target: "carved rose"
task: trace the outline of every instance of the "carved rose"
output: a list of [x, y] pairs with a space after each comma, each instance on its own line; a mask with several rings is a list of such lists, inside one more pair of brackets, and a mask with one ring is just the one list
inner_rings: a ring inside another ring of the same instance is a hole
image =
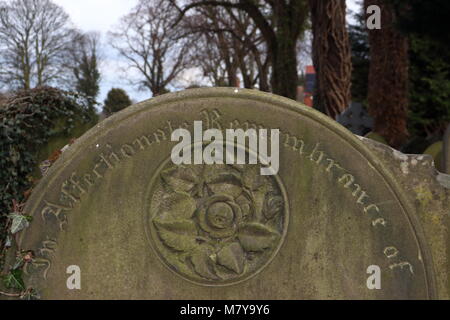
[[213, 238], [220, 239], [231, 237], [236, 234], [237, 229], [242, 220], [242, 210], [232, 197], [225, 195], [214, 195], [206, 200], [198, 209], [197, 214], [200, 228]]
[[216, 281], [232, 279], [246, 273], [247, 262], [273, 248], [281, 233], [275, 228], [281, 224], [275, 219], [282, 214], [284, 202], [273, 185], [255, 173], [256, 168], [247, 169], [243, 167], [218, 166], [179, 166], [163, 171], [161, 177], [164, 193], [158, 211], [152, 221], [161, 242], [175, 254], [180, 254], [180, 259], [184, 265], [180, 269], [191, 266], [195, 275], [203, 279]]

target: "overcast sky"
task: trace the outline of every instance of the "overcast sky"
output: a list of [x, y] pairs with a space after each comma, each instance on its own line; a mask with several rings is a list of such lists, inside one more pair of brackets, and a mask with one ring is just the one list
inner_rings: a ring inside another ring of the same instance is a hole
[[[91, 31], [97, 31], [101, 33], [102, 39], [106, 42], [106, 35], [118, 22], [121, 17], [129, 12], [129, 10], [137, 4], [138, 0], [53, 0], [54, 2], [63, 7], [70, 16], [73, 23], [80, 29], [86, 32]], [[149, 98], [152, 95], [148, 92], [140, 92], [136, 90], [124, 80], [119, 70], [119, 62], [115, 53], [110, 47], [105, 46], [104, 51], [105, 62], [101, 70], [103, 78], [101, 85], [101, 93], [98, 100], [102, 103], [108, 91], [113, 87], [122, 87], [128, 92], [132, 99], [139, 101]], [[358, 8], [356, 4], [357, 0], [347, 0], [349, 9], [354, 10]]]

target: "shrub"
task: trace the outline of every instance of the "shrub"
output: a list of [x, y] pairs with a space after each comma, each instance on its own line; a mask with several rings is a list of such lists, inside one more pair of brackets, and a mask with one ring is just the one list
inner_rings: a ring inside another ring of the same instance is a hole
[[0, 249], [2, 249], [7, 232], [6, 228], [8, 216], [12, 210], [13, 200], [19, 203], [25, 199], [24, 193], [30, 189], [33, 183], [32, 174], [37, 164], [39, 151], [51, 138], [63, 134], [69, 135], [77, 123], [87, 123], [95, 121], [96, 115], [94, 109], [90, 107], [88, 101], [75, 93], [71, 93], [48, 87], [40, 87], [35, 89], [18, 91], [14, 93], [5, 101], [3, 106], [0, 110], [0, 233]]

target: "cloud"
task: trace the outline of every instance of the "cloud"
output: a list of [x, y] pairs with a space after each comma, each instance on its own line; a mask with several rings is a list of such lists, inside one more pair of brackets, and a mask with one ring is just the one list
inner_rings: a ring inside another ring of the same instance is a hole
[[85, 31], [98, 31], [105, 33], [109, 31], [113, 25], [117, 23], [122, 16], [129, 12], [131, 8], [137, 4], [138, 0], [80, 0], [52, 0], [57, 4], [63, 7], [70, 16], [75, 25]]

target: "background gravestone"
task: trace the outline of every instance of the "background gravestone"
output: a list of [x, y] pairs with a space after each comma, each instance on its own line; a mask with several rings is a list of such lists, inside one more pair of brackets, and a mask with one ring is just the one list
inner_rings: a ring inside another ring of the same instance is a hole
[[444, 150], [444, 146], [443, 141], [438, 141], [429, 146], [423, 153], [426, 155], [428, 155], [432, 156], [434, 160], [434, 164], [437, 170], [442, 171], [440, 172], [445, 172], [444, 164], [445, 166], [444, 157], [445, 157]]
[[[446, 297], [446, 292], [437, 291], [433, 251], [410, 199], [405, 195], [393, 174], [361, 140], [324, 115], [284, 98], [258, 92], [232, 89], [199, 89], [158, 97], [133, 106], [101, 123], [78, 140], [49, 170], [29, 199], [24, 212], [34, 217], [31, 227], [20, 235], [20, 249], [35, 251], [36, 258], [25, 267], [26, 285], [37, 289], [43, 299], [424, 299]], [[261, 177], [257, 166], [174, 166], [169, 159], [174, 143], [169, 140], [174, 128], [183, 127], [192, 131], [192, 123], [202, 119], [205, 129], [250, 128], [280, 129], [280, 170], [277, 176]], [[66, 269], [73, 265], [81, 267], [82, 290], [68, 290]], [[381, 267], [382, 290], [369, 290], [367, 268], [374, 265]]]
[[362, 104], [353, 102], [344, 112], [337, 117], [337, 122], [339, 123], [352, 132], [358, 135], [363, 136], [370, 132], [373, 127], [374, 123], [372, 118], [368, 115], [367, 111], [363, 108]]
[[448, 174], [450, 174], [450, 125], [449, 125], [446, 132], [444, 136], [444, 143], [443, 147], [444, 159], [444, 172]]

